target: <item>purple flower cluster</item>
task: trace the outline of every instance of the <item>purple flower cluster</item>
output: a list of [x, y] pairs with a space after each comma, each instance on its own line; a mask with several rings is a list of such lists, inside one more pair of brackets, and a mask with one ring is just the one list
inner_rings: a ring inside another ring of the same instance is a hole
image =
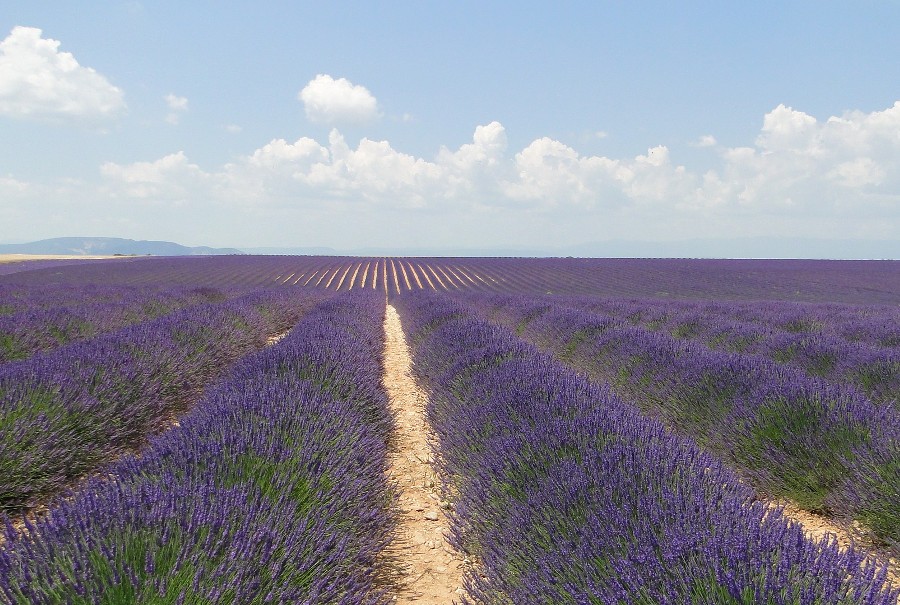
[[51, 268], [59, 268], [70, 265], [91, 263], [97, 261], [94, 259], [79, 259], [51, 259], [29, 260], [0, 263], [0, 276], [12, 275], [17, 273], [35, 270]]
[[393, 498], [385, 478], [385, 440], [392, 426], [384, 392], [380, 390], [383, 298], [369, 292], [341, 296], [318, 305], [277, 345], [246, 358], [173, 429], [153, 439], [141, 456], [121, 459], [21, 533], [7, 527], [5, 546], [0, 549], [0, 603], [161, 603], [278, 603], [373, 604], [390, 602], [378, 586], [379, 554], [391, 536]]
[[623, 318], [556, 306], [544, 299], [493, 298], [477, 301], [485, 314], [518, 330], [524, 338], [556, 354], [567, 363], [598, 380], [612, 385], [616, 393], [730, 462], [746, 478], [764, 492], [791, 499], [804, 508], [857, 518], [867, 524], [879, 538], [896, 548], [900, 547], [900, 411], [889, 403], [873, 403], [856, 389], [810, 376], [796, 368], [778, 364], [759, 356], [715, 351], [698, 342], [675, 338], [662, 330], [652, 331], [623, 322]]
[[690, 440], [668, 432], [660, 422], [643, 416], [604, 387], [592, 383], [515, 337], [512, 331], [476, 318], [473, 310], [459, 303], [425, 293], [412, 293], [396, 298], [413, 350], [416, 373], [433, 392], [427, 414], [437, 434], [441, 467], [455, 501], [453, 539], [479, 563], [466, 579], [470, 596], [478, 603], [649, 603], [890, 604], [899, 594], [885, 584], [885, 573], [852, 549], [841, 551], [833, 542], [810, 542], [799, 527], [758, 501], [732, 472]]
[[900, 401], [900, 312], [897, 308], [878, 306], [818, 305], [777, 302], [756, 303], [678, 302], [651, 300], [620, 300], [577, 298], [559, 298], [554, 301], [556, 306], [567, 306], [610, 316], [610, 319], [641, 326], [651, 330], [670, 333], [673, 337], [700, 341], [711, 348], [763, 356], [777, 362], [799, 367], [809, 374], [822, 377], [834, 382], [851, 384], [872, 398], [881, 401]]
[[[83, 262], [79, 265], [30, 270], [5, 276], [0, 273], [0, 283], [119, 284], [140, 285], [158, 283], [252, 288], [276, 284], [312, 288], [351, 289], [353, 267], [381, 264], [377, 288], [395, 293], [410, 288], [508, 293], [705, 300], [777, 300], [895, 305], [900, 302], [900, 261], [750, 260], [553, 258], [438, 258], [396, 259], [305, 256], [197, 256], [193, 257], [149, 257]], [[391, 269], [391, 279], [385, 280], [385, 269]]]
[[200, 305], [88, 340], [77, 342], [24, 360], [0, 365], [0, 511], [15, 512], [30, 508], [108, 459], [141, 443], [149, 433], [164, 426], [199, 397], [204, 385], [243, 355], [265, 345], [267, 336], [287, 329], [320, 298], [279, 290], [258, 292], [223, 303]]
[[40, 351], [48, 351], [72, 342], [89, 338], [127, 326], [149, 320], [193, 305], [223, 301], [228, 295], [214, 288], [166, 289], [156, 287], [96, 286], [54, 287], [46, 288], [31, 286], [15, 288], [0, 288], [0, 362], [24, 359]]

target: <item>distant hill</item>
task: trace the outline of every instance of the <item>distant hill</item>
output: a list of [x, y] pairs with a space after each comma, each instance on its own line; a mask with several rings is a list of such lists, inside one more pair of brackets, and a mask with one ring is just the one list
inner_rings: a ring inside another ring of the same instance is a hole
[[144, 255], [167, 256], [211, 255], [244, 254], [240, 250], [232, 248], [214, 248], [202, 246], [190, 247], [167, 241], [152, 241], [117, 238], [89, 237], [64, 237], [19, 244], [0, 244], [0, 253], [7, 254], [97, 255]]

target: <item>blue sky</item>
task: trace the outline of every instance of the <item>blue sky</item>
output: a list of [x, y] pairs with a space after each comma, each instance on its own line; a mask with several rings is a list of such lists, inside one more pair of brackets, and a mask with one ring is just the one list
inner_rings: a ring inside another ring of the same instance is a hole
[[0, 234], [0, 243], [69, 235], [117, 236], [219, 246], [437, 247], [513, 247], [550, 250], [565, 245], [614, 239], [659, 241], [742, 236], [789, 236], [867, 240], [896, 239], [900, 229], [900, 97], [899, 2], [477, 3], [334, 3], [12, 2], [0, 14]]

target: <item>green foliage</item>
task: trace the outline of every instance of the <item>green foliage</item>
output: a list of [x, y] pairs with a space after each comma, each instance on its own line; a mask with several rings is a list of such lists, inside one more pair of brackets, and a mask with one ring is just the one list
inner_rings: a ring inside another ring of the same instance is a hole
[[[753, 421], [733, 432], [734, 442], [733, 457], [749, 469], [765, 471], [773, 478], [767, 487], [776, 491], [775, 495], [791, 499], [804, 509], [820, 512], [826, 511], [826, 498], [843, 480], [847, 472], [847, 464], [853, 459], [853, 448], [867, 440], [869, 436], [862, 427], [829, 422], [829, 403], [815, 398], [795, 398], [790, 401], [775, 399], [757, 409]], [[813, 443], [821, 444], [828, 452], [808, 446]]]
[[30, 354], [27, 350], [13, 334], [0, 333], [0, 361], [11, 361], [25, 359]]

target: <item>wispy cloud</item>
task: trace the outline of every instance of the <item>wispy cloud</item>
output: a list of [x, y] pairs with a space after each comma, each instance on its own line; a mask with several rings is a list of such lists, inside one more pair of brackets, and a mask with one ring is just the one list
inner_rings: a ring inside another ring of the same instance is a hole
[[170, 93], [165, 96], [164, 99], [169, 110], [169, 112], [166, 117], [166, 122], [174, 125], [178, 124], [183, 114], [187, 112], [189, 103], [187, 98], [175, 95]]

